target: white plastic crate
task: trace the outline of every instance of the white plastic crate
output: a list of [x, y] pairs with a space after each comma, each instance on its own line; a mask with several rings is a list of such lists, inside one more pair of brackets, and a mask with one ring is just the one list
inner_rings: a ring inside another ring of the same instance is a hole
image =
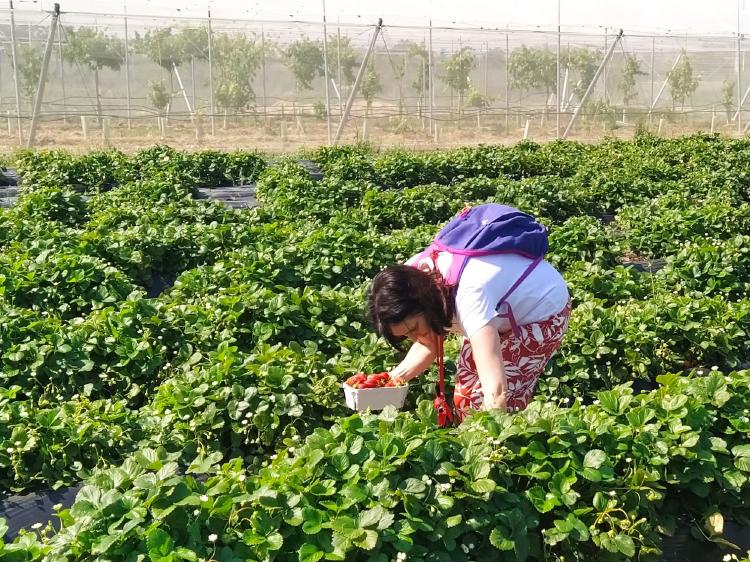
[[403, 407], [408, 391], [408, 385], [367, 389], [356, 389], [344, 383], [343, 385], [347, 406], [354, 410], [362, 412], [368, 410], [381, 410], [389, 405], [399, 408]]

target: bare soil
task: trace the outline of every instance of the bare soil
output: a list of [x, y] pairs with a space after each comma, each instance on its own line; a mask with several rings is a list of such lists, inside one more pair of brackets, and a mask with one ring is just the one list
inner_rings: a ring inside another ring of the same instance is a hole
[[[247, 118], [242, 122], [229, 122], [225, 129], [221, 118], [215, 119], [213, 135], [209, 119], [196, 126], [187, 121], [173, 121], [168, 124], [164, 136], [160, 132], [156, 120], [133, 122], [129, 128], [125, 120], [110, 121], [108, 136], [91, 117], [86, 138], [83, 133], [80, 120], [71, 118], [67, 124], [60, 121], [41, 124], [36, 135], [35, 148], [64, 149], [78, 153], [110, 147], [117, 148], [127, 153], [157, 144], [166, 144], [181, 150], [217, 149], [222, 150], [251, 149], [269, 153], [288, 153], [328, 144], [327, 122], [319, 120], [296, 122], [292, 119], [265, 121], [260, 118]], [[484, 144], [515, 144], [524, 138], [524, 127], [514, 118], [506, 132], [504, 121], [491, 124], [464, 123], [460, 128], [453, 124], [437, 123], [438, 134], [431, 135], [418, 119], [388, 118], [369, 122], [366, 134], [361, 120], [354, 120], [347, 125], [339, 143], [345, 144], [366, 140], [378, 148], [400, 147], [411, 150], [425, 150]], [[595, 143], [607, 137], [631, 138], [635, 132], [634, 125], [624, 126], [607, 131], [601, 123], [583, 123], [579, 124], [568, 139]], [[7, 125], [0, 118], [0, 153], [8, 153], [20, 147], [14, 121]], [[541, 128], [538, 119], [530, 123], [528, 138], [539, 143], [555, 140], [554, 126]], [[699, 129], [683, 125], [662, 123], [661, 135], [671, 137], [695, 132]], [[733, 134], [731, 130], [722, 127], [718, 132]], [[337, 123], [333, 121], [331, 135], [335, 133]], [[652, 124], [651, 131], [656, 132], [656, 124]]]

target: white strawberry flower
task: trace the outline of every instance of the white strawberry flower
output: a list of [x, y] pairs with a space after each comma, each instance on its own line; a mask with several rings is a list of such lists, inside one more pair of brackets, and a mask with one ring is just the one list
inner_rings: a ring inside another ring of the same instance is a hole
[[217, 534], [213, 533], [208, 536], [208, 540], [211, 542], [215, 542], [218, 538]]
[[202, 494], [199, 499], [203, 502], [207, 502], [209, 498], [208, 497], [206, 494]]

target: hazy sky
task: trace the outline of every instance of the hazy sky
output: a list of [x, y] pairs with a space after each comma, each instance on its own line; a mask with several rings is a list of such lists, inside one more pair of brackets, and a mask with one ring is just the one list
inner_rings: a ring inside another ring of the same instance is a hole
[[[561, 0], [561, 18], [563, 30], [573, 31], [606, 27], [636, 31], [669, 30], [675, 33], [735, 34], [737, 30], [738, 4], [743, 33], [750, 33], [750, 18], [743, 0], [591, 0]], [[385, 24], [406, 24], [423, 25], [431, 18], [436, 25], [449, 25], [498, 28], [554, 28], [557, 24], [557, 0], [362, 0], [325, 0], [328, 21], [369, 23], [382, 16]], [[209, 6], [215, 18], [321, 21], [323, 0], [188, 0], [183, 2], [164, 0], [59, 0], [62, 11], [75, 12], [79, 11], [119, 14], [127, 7], [128, 14], [204, 16]], [[14, 7], [25, 10], [51, 9], [54, 0], [14, 0]]]

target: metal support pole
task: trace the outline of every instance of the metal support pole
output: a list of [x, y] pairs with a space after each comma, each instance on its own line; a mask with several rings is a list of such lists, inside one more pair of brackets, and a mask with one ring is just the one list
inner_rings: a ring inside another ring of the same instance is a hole
[[10, 18], [11, 48], [13, 68], [15, 94], [16, 102], [16, 115], [17, 129], [19, 144], [24, 144], [21, 116], [21, 106], [20, 89], [18, 77], [18, 72], [19, 60], [17, 52], [14, 14], [13, 1], [10, 0], [9, 4], [10, 10]]
[[[603, 81], [604, 99], [606, 103], [608, 101], [607, 90], [607, 71], [606, 66], [603, 71], [603, 75], [602, 79]], [[604, 35], [604, 49], [606, 53], [608, 49], [608, 30], [605, 26]]]
[[209, 8], [208, 13], [208, 57], [210, 98], [209, 102], [210, 106], [211, 121], [211, 135], [215, 136], [215, 110], [214, 93], [213, 70], [213, 57], [211, 16], [211, 12]]
[[182, 80], [177, 67], [173, 61], [172, 68], [177, 79], [179, 87], [189, 112], [192, 120], [193, 114], [193, 109], [191, 105], [188, 97]]
[[[657, 103], [668, 83], [668, 76], [662, 84], [658, 92], [652, 102], [649, 109], [649, 116], [650, 116]], [[681, 59], [683, 53], [680, 53], [675, 60], [670, 70], [674, 70]]]
[[263, 107], [263, 111], [264, 119], [267, 125], [267, 100], [266, 77], [266, 58], [265, 35], [263, 27], [261, 29], [261, 54], [262, 60], [261, 69], [262, 87]]
[[[651, 82], [651, 89], [650, 100], [654, 100], [654, 89], [655, 67], [655, 35], [652, 38], [651, 64], [651, 70], [650, 74]], [[649, 112], [649, 123], [651, 123], [651, 109]]]
[[484, 62], [485, 60], [484, 69], [484, 94], [485, 98], [488, 98], [488, 73], [489, 55], [489, 51], [488, 42], [485, 42], [485, 53]]
[[510, 102], [510, 86], [509, 63], [510, 56], [509, 45], [509, 36], [508, 31], [506, 28], [505, 41], [505, 65], [506, 105], [506, 114], [505, 122], [506, 135], [509, 131]]
[[750, 87], [749, 85], [738, 105], [738, 108], [732, 118], [732, 121], [736, 120], [740, 114], [740, 110], [744, 105], [747, 99], [750, 94]]
[[557, 32], [556, 77], [556, 128], [555, 138], [559, 139], [560, 135], [561, 105], [561, 13], [560, 0], [557, 1]]
[[63, 121], [67, 125], [67, 100], [65, 82], [64, 69], [64, 65], [62, 41], [62, 34], [60, 29], [58, 29], [57, 37], [58, 41], [59, 68], [60, 74], [61, 87], [63, 111], [64, 114]]
[[124, 40], [125, 55], [124, 59], [125, 65], [126, 92], [127, 116], [127, 123], [128, 129], [132, 129], [131, 100], [131, 90], [129, 66], [130, 62], [129, 51], [129, 39], [128, 28], [127, 9], [125, 5], [124, 10], [124, 31], [125, 35]]
[[742, 88], [741, 39], [742, 41], [741, 28], [741, 17], [740, 0], [737, 0], [737, 98], [738, 102], [737, 123], [737, 131], [740, 136], [743, 132], [742, 125], [742, 115], [741, 111], [743, 102], [740, 97], [740, 92]]
[[331, 122], [330, 91], [329, 83], [328, 60], [327, 26], [326, 25], [326, 13], [325, 0], [322, 0], [323, 6], [323, 51], [324, 73], [326, 107], [327, 135], [327, 140], [330, 146], [332, 138]]
[[345, 92], [342, 81], [341, 51], [341, 34], [340, 25], [337, 25], [337, 76], [339, 104], [339, 117], [343, 116], [343, 97]]
[[595, 85], [599, 77], [612, 55], [616, 47], [623, 35], [623, 30], [620, 30], [612, 45], [597, 70], [573, 115], [563, 134], [563, 138], [566, 138], [568, 134], [572, 129], [579, 115]]
[[370, 56], [374, 48], [377, 39], [382, 27], [382, 18], [379, 18], [366, 53], [359, 69], [353, 86], [348, 99], [345, 109], [333, 140], [333, 144], [336, 144], [340, 138], [342, 132], [347, 120], [357, 92], [360, 83], [365, 71]]
[[43, 99], [47, 75], [51, 53], [60, 12], [60, 5], [55, 3], [48, 37], [43, 58], [41, 70], [35, 100], [32, 116], [29, 134], [27, 141], [27, 147], [32, 147], [35, 139], [36, 127], [41, 105]]
[[428, 73], [429, 95], [429, 113], [430, 135], [433, 133], [434, 121], [434, 98], [433, 65], [433, 56], [432, 33], [432, 22], [430, 18], [429, 24], [428, 49]]

